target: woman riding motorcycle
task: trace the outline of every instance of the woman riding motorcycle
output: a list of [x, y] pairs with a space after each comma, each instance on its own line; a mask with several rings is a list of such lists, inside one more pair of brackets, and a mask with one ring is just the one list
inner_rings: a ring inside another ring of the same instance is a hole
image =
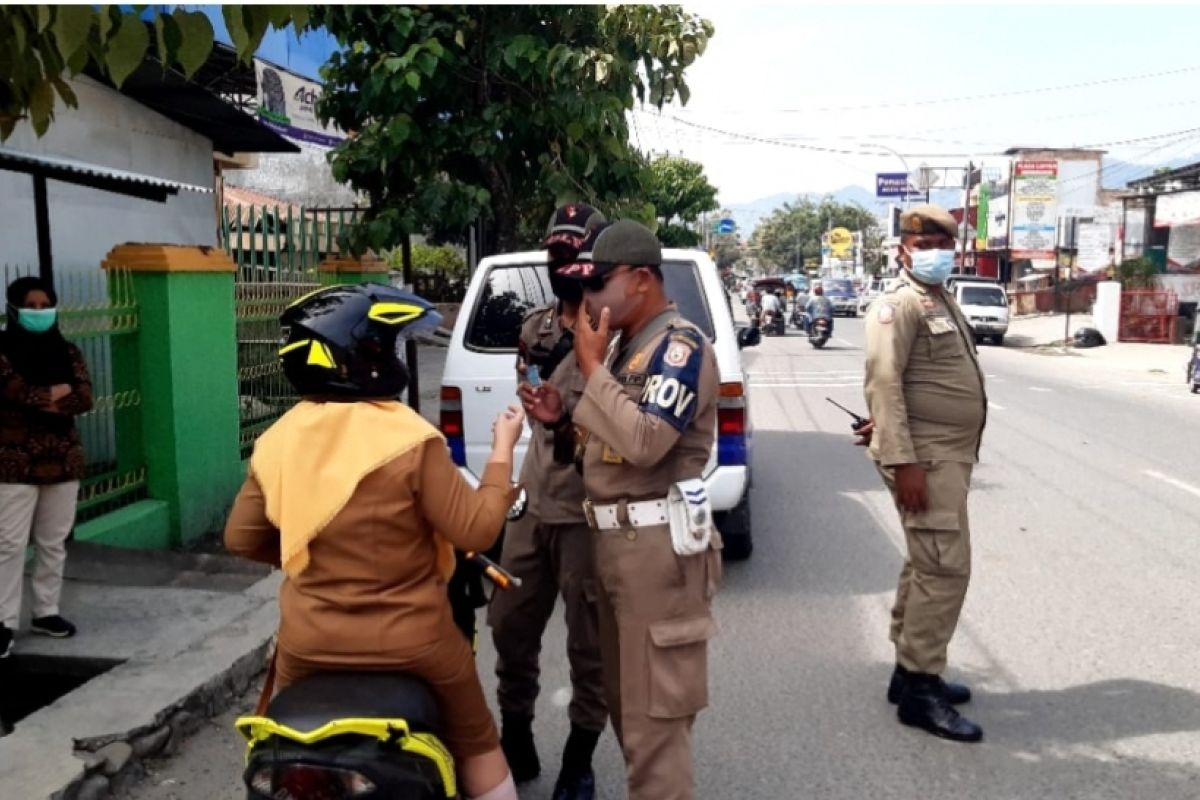
[[457, 762], [460, 779], [468, 797], [513, 800], [518, 797], [478, 678], [470, 645], [453, 621], [445, 585], [456, 564], [453, 549], [483, 551], [497, 539], [515, 494], [511, 484], [513, 447], [522, 432], [523, 413], [515, 406], [500, 414], [493, 426], [493, 451], [476, 491], [459, 474], [437, 429], [397, 399], [410, 378], [402, 356], [405, 341], [417, 332], [438, 327], [440, 316], [427, 301], [387, 285], [333, 286], [302, 298], [284, 312], [283, 372], [303, 399], [260, 436], [225, 531], [226, 547], [233, 553], [282, 567], [287, 576], [280, 589], [280, 625], [275, 663], [277, 689], [320, 671], [405, 672], [426, 681], [436, 696], [446, 727], [441, 736]]

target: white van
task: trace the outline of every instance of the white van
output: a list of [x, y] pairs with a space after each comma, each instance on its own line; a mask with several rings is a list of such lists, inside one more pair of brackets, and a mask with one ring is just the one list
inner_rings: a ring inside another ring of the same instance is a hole
[[947, 283], [972, 328], [977, 342], [989, 337], [997, 346], [1002, 344], [1009, 326], [1009, 306], [1006, 291], [999, 283], [984, 279], [960, 278]]
[[[476, 485], [490, 453], [491, 423], [498, 412], [516, 399], [516, 355], [519, 332], [527, 312], [553, 301], [543, 250], [488, 257], [481, 261], [471, 281], [451, 337], [441, 389], [441, 428], [448, 441], [455, 462], [468, 480]], [[701, 250], [665, 249], [662, 267], [666, 290], [684, 317], [698, 326], [712, 341], [717, 358], [720, 386], [716, 443], [703, 476], [725, 541], [726, 558], [745, 559], [752, 551], [749, 493], [751, 429], [748, 404], [748, 388], [730, 307], [714, 262]], [[516, 466], [518, 471], [528, 443], [528, 428], [517, 449]]]

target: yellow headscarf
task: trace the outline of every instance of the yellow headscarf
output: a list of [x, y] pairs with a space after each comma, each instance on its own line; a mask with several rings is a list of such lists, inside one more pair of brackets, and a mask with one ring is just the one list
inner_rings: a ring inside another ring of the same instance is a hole
[[[281, 566], [290, 578], [299, 575], [309, 563], [308, 546], [346, 505], [362, 480], [380, 467], [441, 434], [419, 414], [397, 401], [363, 402], [321, 402], [301, 401], [258, 438], [249, 468], [264, 493], [267, 519], [281, 532]], [[434, 531], [440, 573], [446, 578], [455, 571], [453, 547]]]

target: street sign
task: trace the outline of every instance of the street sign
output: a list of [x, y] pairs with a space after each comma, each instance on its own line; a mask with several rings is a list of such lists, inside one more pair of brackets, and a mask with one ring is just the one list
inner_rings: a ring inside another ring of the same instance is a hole
[[725, 218], [718, 221], [717, 232], [721, 234], [729, 234], [734, 233], [736, 229], [736, 225], [733, 219]]
[[876, 196], [881, 198], [886, 197], [905, 197], [913, 192], [909, 186], [908, 173], [902, 172], [898, 173], [877, 173], [876, 178]]

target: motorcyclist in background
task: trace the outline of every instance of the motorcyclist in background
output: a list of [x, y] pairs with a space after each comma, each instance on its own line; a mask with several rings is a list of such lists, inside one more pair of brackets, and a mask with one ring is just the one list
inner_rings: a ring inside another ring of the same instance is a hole
[[832, 336], [833, 328], [833, 306], [831, 301], [823, 295], [823, 287], [818, 283], [814, 288], [805, 308], [806, 320], [806, 331], [811, 333], [813, 322], [817, 319], [823, 318], [828, 320], [829, 332]]

